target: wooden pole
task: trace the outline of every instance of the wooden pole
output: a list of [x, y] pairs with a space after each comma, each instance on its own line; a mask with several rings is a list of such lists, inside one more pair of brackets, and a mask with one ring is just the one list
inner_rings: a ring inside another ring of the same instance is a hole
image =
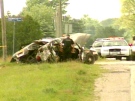
[[7, 45], [6, 38], [6, 27], [5, 22], [4, 11], [4, 7], [3, 0], [0, 0], [0, 4], [1, 14], [1, 18], [2, 32], [2, 44], [3, 48], [2, 46], [3, 50], [3, 61], [5, 62], [6, 61], [7, 53], [7, 47], [6, 43]]
[[63, 36], [62, 35], [62, 5], [61, 0], [59, 0], [59, 37]]
[[56, 37], [61, 37], [62, 35], [62, 9], [61, 5], [62, 7], [61, 0], [59, 0], [59, 4], [56, 11], [57, 11], [56, 14]]

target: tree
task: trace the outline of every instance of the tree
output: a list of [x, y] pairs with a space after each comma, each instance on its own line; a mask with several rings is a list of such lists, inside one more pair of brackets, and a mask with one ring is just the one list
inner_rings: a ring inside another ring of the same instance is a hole
[[131, 30], [127, 32], [132, 32], [129, 34], [132, 35], [130, 36], [135, 35], [135, 25], [134, 27], [135, 23], [135, 0], [121, 0], [122, 6], [122, 11], [121, 9], [122, 13], [122, 16], [119, 22], [120, 24], [121, 26], [122, 24], [122, 27], [128, 30]]
[[116, 22], [118, 18], [111, 18], [104, 20], [100, 22], [101, 25], [105, 27], [106, 27], [113, 26], [111, 27], [115, 26], [115, 22]]
[[7, 19], [6, 23], [7, 29], [6, 28], [7, 32], [7, 41], [8, 39], [7, 43], [8, 47], [7, 46], [8, 50], [8, 54], [12, 54], [13, 44], [13, 33], [14, 29], [13, 27], [15, 26], [15, 51], [19, 50], [21, 45], [24, 44], [31, 44], [29, 43], [33, 42], [33, 40], [41, 39], [43, 36], [40, 31], [40, 25], [31, 18], [33, 17], [31, 17], [27, 15], [28, 16], [23, 17], [23, 21], [19, 22], [15, 22], [15, 24], [14, 26], [14, 22], [9, 22]]
[[[46, 1], [44, 0], [27, 0], [27, 4], [26, 2], [27, 7], [23, 10], [22, 14], [25, 15], [29, 15], [36, 21], [40, 24], [40, 28], [43, 35], [44, 34], [46, 36], [53, 36], [55, 33], [55, 18], [57, 11], [56, 13], [59, 4], [59, 0], [49, 0], [51, 1], [47, 0]], [[66, 5], [67, 0], [61, 0], [62, 9], [63, 13], [67, 12], [64, 10], [67, 4]]]
[[100, 38], [113, 37], [122, 37], [124, 33], [124, 30], [119, 30], [114, 28], [110, 26], [111, 27], [98, 27], [96, 30], [95, 38]]
[[72, 22], [73, 29], [73, 33], [83, 33], [84, 31], [84, 26], [82, 20], [78, 19], [73, 19]]
[[36, 5], [31, 7], [30, 10], [26, 9], [23, 11], [22, 16], [24, 16], [28, 15], [32, 17], [33, 19], [34, 20], [39, 23], [40, 27], [40, 29], [43, 35], [49, 34], [51, 34], [49, 35], [54, 34], [54, 22], [53, 17], [54, 19], [54, 14], [52, 8], [42, 5], [36, 4]]
[[99, 27], [99, 25], [98, 21], [95, 20], [90, 18], [88, 15], [83, 15], [85, 16], [80, 19], [74, 19], [69, 16], [65, 16], [64, 19], [64, 24], [62, 25], [69, 23], [67, 24], [72, 24], [72, 29], [73, 33], [82, 33], [95, 34], [95, 30], [98, 25]]
[[95, 30], [97, 26], [98, 27], [100, 25], [98, 21], [91, 18], [87, 15], [84, 15], [81, 19], [84, 25], [84, 33], [95, 34]]
[[[54, 12], [58, 6], [60, 2], [60, 0], [27, 0], [26, 4], [28, 9], [29, 9], [34, 6], [38, 4], [42, 5], [53, 8]], [[65, 9], [67, 5], [67, 3], [65, 3], [69, 0], [61, 0], [62, 11], [65, 12]]]

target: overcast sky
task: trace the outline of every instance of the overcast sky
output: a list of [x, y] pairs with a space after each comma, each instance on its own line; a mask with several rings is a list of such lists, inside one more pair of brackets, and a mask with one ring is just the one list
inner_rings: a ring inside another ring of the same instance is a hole
[[[120, 0], [69, 0], [69, 4], [67, 8], [67, 14], [74, 18], [81, 18], [84, 14], [88, 14], [89, 16], [89, 17], [99, 20], [103, 20], [109, 18], [111, 18], [120, 17], [121, 13], [120, 15], [120, 9], [121, 5], [120, 4]], [[22, 9], [25, 5], [26, 0], [2, 0], [4, 1], [4, 5], [5, 13], [8, 11], [12, 12], [10, 13], [13, 14], [18, 14]]]
[[69, 14], [73, 17], [75, 18], [79, 18], [83, 16], [84, 14], [88, 14], [91, 18], [95, 18], [96, 19], [101, 20], [105, 19], [110, 18], [120, 17], [121, 13], [120, 12], [121, 7], [120, 0], [69, 0], [70, 3], [68, 7], [67, 6], [68, 14]]

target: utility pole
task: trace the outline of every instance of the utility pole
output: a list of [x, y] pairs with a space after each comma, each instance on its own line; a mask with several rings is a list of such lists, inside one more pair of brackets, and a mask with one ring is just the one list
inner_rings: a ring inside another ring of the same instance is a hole
[[56, 37], [61, 37], [62, 35], [62, 7], [61, 0], [59, 0], [59, 6], [57, 7], [56, 20]]
[[59, 0], [59, 37], [63, 36], [62, 35], [62, 5], [61, 0]]
[[4, 11], [4, 7], [3, 0], [0, 0], [0, 4], [1, 14], [1, 18], [2, 32], [2, 41], [3, 55], [3, 60], [5, 63], [7, 56], [7, 48], [6, 35], [6, 29], [5, 20]]

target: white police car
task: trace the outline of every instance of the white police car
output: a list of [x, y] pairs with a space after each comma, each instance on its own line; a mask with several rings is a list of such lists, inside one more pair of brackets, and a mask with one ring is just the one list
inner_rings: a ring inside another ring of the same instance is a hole
[[122, 58], [122, 57], [126, 57], [126, 60], [130, 60], [131, 56], [131, 47], [129, 46], [127, 41], [122, 37], [112, 37], [110, 38], [106, 38], [102, 39], [105, 40], [102, 44], [101, 52], [101, 56], [107, 58], [115, 58], [119, 60], [123, 59]]
[[106, 41], [105, 38], [97, 38], [94, 42], [90, 47], [90, 50], [94, 50], [99, 54], [97, 55], [101, 56], [101, 49], [103, 45], [104, 41]]

